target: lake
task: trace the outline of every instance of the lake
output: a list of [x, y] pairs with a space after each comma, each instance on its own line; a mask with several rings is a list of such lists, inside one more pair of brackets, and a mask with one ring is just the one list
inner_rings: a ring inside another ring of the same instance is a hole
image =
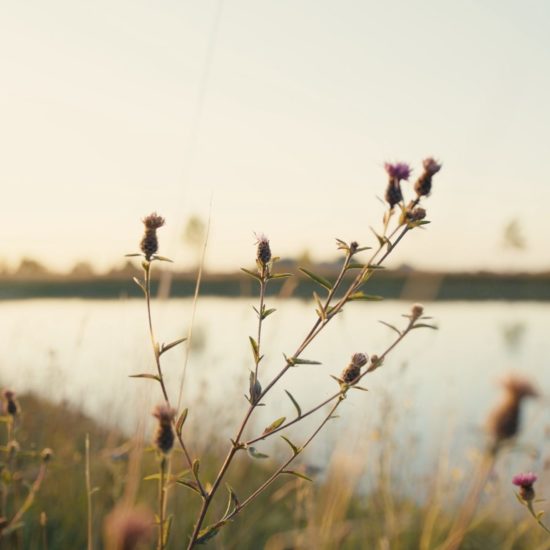
[[[322, 465], [336, 446], [344, 445], [353, 450], [365, 434], [383, 436], [391, 417], [392, 435], [398, 445], [416, 449], [410, 456], [410, 467], [420, 471], [430, 467], [444, 444], [459, 463], [468, 451], [483, 446], [483, 422], [499, 395], [498, 378], [511, 370], [530, 378], [546, 397], [550, 384], [549, 353], [550, 304], [527, 302], [436, 302], [425, 304], [425, 314], [433, 316], [439, 330], [414, 330], [389, 357], [381, 369], [363, 379], [370, 392], [352, 391], [339, 410], [340, 419], [330, 422], [324, 438], [312, 448], [311, 461]], [[56, 402], [67, 400], [104, 424], [118, 427], [132, 434], [141, 420], [150, 421], [150, 409], [162, 399], [158, 385], [152, 381], [128, 378], [131, 374], [155, 372], [147, 329], [145, 303], [141, 300], [36, 299], [0, 302], [0, 350], [1, 384], [20, 393], [31, 390]], [[248, 336], [256, 334], [255, 299], [201, 298], [197, 306], [183, 399], [195, 424], [216, 428], [229, 437], [233, 420], [246, 410], [245, 397], [252, 358]], [[270, 395], [267, 406], [259, 409], [250, 434], [259, 434], [271, 421], [281, 416], [292, 417], [294, 409], [283, 389], [289, 389], [305, 410], [336, 391], [338, 385], [328, 374], [339, 375], [354, 352], [381, 353], [395, 335], [379, 319], [402, 327], [411, 304], [399, 301], [351, 303], [341, 316], [333, 320], [302, 357], [320, 361], [323, 365], [294, 367]], [[284, 365], [283, 352], [291, 356], [315, 318], [311, 301], [269, 299], [268, 306], [278, 309], [264, 324], [260, 378], [264, 384]], [[520, 442], [525, 451], [514, 454], [514, 466], [542, 468], [548, 437], [548, 402], [547, 397], [529, 402], [524, 411]], [[160, 342], [169, 342], [187, 334], [192, 314], [192, 300], [177, 299], [154, 303], [153, 313], [156, 333]], [[163, 364], [172, 400], [176, 402], [186, 354], [183, 345], [163, 355]], [[312, 429], [312, 424], [292, 433], [297, 442]], [[268, 441], [259, 449], [272, 449]], [[529, 457], [531, 451], [538, 451], [536, 458]]]

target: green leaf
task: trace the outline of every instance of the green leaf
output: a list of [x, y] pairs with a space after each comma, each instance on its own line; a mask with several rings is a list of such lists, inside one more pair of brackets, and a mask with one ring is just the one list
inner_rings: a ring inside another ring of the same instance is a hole
[[317, 361], [298, 358], [292, 357], [294, 358], [289, 358], [288, 357], [287, 362], [293, 366], [298, 365], [318, 365], [322, 364], [321, 362]]
[[282, 435], [283, 436], [280, 436], [291, 448], [295, 456], [299, 454], [301, 451], [298, 447], [291, 442], [286, 436]]
[[269, 279], [282, 279], [290, 277], [294, 276], [293, 275], [292, 273], [276, 273], [278, 274], [273, 274], [269, 276]]
[[162, 345], [159, 351], [159, 355], [161, 355], [167, 351], [173, 348], [181, 343], [185, 342], [188, 339], [184, 337], [176, 340], [168, 344], [162, 344]]
[[276, 311], [276, 309], [275, 308], [271, 308], [263, 311], [262, 319], [264, 319]]
[[125, 254], [124, 257], [135, 257], [142, 256], [142, 254], [140, 253], [128, 253], [130, 254]]
[[402, 334], [400, 330], [395, 327], [395, 326], [388, 323], [380, 320], [379, 323], [380, 323], [396, 332], [400, 337]]
[[260, 359], [259, 352], [259, 347], [256, 341], [253, 337], [249, 336], [249, 340], [252, 348], [254, 360], [255, 360], [255, 363], [259, 363]]
[[322, 286], [328, 290], [331, 290], [333, 286], [332, 283], [323, 277], [315, 274], [308, 270], [304, 268], [299, 268], [299, 270], [311, 279]]
[[152, 258], [152, 259], [165, 262], [174, 263], [171, 259], [166, 257], [157, 255], [153, 255]]
[[259, 381], [255, 376], [254, 372], [250, 371], [249, 386], [250, 397], [249, 402], [255, 406], [260, 398], [262, 391], [261, 385]]
[[241, 272], [242, 271], [248, 275], [255, 279], [259, 282], [261, 282], [261, 278], [258, 274], [251, 271], [247, 269], [243, 268], [241, 268]]
[[355, 389], [367, 392], [368, 391], [370, 391], [366, 388], [358, 385], [354, 385], [350, 387], [353, 389]]
[[350, 262], [346, 268], [346, 270], [357, 269], [363, 269], [367, 265], [359, 262]]
[[412, 326], [411, 329], [424, 328], [428, 328], [434, 330], [438, 330], [438, 327], [433, 325], [421, 323], [420, 323]]
[[176, 423], [176, 430], [177, 434], [181, 436], [182, 429], [187, 417], [188, 413], [188, 408], [185, 408], [180, 415]]
[[159, 382], [160, 382], [160, 378], [158, 375], [150, 374], [137, 374], [135, 375], [129, 375], [129, 377], [134, 378], [142, 378], [155, 380]]
[[316, 312], [321, 319], [321, 320], [325, 321], [327, 317], [325, 309], [322, 303], [320, 298], [315, 291], [314, 293], [313, 291], [313, 296], [317, 306]]
[[222, 518], [226, 518], [231, 512], [231, 508], [233, 504], [234, 509], [238, 508], [239, 506], [239, 501], [236, 495], [231, 486], [227, 483], [226, 482], [226, 487], [228, 491], [228, 501], [226, 507], [226, 509], [222, 517]]
[[205, 528], [200, 531], [196, 540], [196, 544], [203, 544], [207, 542], [213, 538], [219, 533], [220, 529], [226, 522], [219, 522], [215, 525], [211, 526]]
[[160, 474], [158, 473], [154, 474], [152, 474], [144, 477], [143, 479], [144, 481], [153, 480], [159, 480], [160, 478]]
[[258, 451], [257, 451], [255, 447], [248, 447], [247, 450], [249, 455], [254, 458], [257, 459], [264, 459], [269, 457], [265, 454]]
[[198, 477], [200, 466], [200, 460], [198, 459], [194, 459], [192, 463], [192, 470], [195, 476]]
[[313, 480], [304, 474], [301, 473], [293, 470], [282, 470], [281, 473], [283, 474], [287, 474], [295, 476], [308, 481], [310, 482], [314, 481]]
[[287, 417], [280, 417], [269, 425], [269, 426], [265, 428], [262, 434], [262, 435], [266, 435], [272, 432], [278, 428], [285, 422], [286, 418]]
[[192, 480], [185, 480], [179, 479], [175, 482], [186, 487], [192, 490], [200, 495], [202, 493], [201, 492], [198, 485], [196, 481]]
[[381, 296], [373, 295], [367, 295], [365, 294], [361, 291], [360, 291], [350, 295], [348, 299], [350, 301], [379, 301], [385, 299]]
[[301, 408], [296, 400], [288, 390], [284, 390], [290, 399], [292, 403], [296, 409], [298, 418], [302, 416], [302, 413]]
[[386, 240], [386, 238], [380, 235], [371, 227], [370, 228], [371, 230], [376, 237], [378, 241], [380, 246], [382, 246], [385, 244]]

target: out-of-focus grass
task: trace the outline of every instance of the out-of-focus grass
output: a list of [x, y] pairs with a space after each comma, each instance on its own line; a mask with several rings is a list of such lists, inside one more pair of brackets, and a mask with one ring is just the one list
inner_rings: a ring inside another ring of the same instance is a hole
[[[289, 476], [258, 498], [255, 504], [204, 547], [220, 549], [333, 549], [428, 550], [437, 547], [448, 532], [464, 482], [452, 476], [444, 457], [440, 457], [440, 468], [433, 468], [433, 475], [408, 479], [405, 487], [399, 472], [406, 468], [407, 456], [415, 450], [394, 440], [391, 422], [387, 421], [380, 427], [376, 450], [371, 449], [374, 442], [366, 440], [362, 451], [351, 454], [342, 447], [335, 449], [326, 470], [315, 476], [314, 484]], [[48, 549], [86, 548], [86, 505], [84, 445], [86, 432], [90, 434], [92, 484], [100, 489], [93, 494], [94, 514], [94, 548], [101, 548], [102, 523], [105, 516], [123, 495], [128, 478], [129, 445], [122, 435], [98, 424], [65, 404], [56, 405], [32, 395], [20, 395], [23, 417], [17, 438], [23, 448], [51, 447], [55, 453], [46, 480], [25, 519], [23, 547], [29, 550], [43, 548], [39, 523], [40, 512], [47, 512]], [[515, 502], [512, 490], [501, 496], [489, 487], [462, 548], [519, 550], [550, 547], [546, 534], [529, 518], [516, 521], [511, 513]], [[198, 507], [198, 498], [185, 486], [175, 485], [170, 488], [168, 509], [175, 514], [169, 548], [183, 548]], [[226, 480], [243, 499], [272, 472], [274, 465], [270, 460], [252, 460], [244, 457], [236, 461]], [[207, 445], [200, 449], [202, 478], [212, 480], [228, 443], [209, 436]], [[156, 481], [141, 481], [137, 501], [155, 509]], [[141, 455], [141, 478], [158, 471], [155, 454], [146, 448]], [[220, 495], [211, 512], [211, 518], [220, 517], [225, 506], [225, 495]], [[182, 457], [175, 453], [172, 472], [183, 470]], [[411, 487], [417, 487], [418, 498], [411, 498]], [[364, 490], [365, 475], [369, 480], [369, 491]], [[199, 427], [187, 426], [191, 433]]]

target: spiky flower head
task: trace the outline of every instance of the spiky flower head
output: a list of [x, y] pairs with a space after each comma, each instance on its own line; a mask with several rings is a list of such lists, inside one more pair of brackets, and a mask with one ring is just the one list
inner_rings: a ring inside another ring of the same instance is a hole
[[418, 197], [425, 196], [429, 195], [431, 191], [432, 185], [432, 177], [441, 169], [442, 165], [437, 162], [436, 160], [430, 157], [423, 160], [423, 166], [424, 170], [416, 182], [414, 188], [418, 196]]
[[416, 320], [422, 316], [424, 312], [424, 308], [423, 305], [419, 304], [415, 304], [412, 306], [411, 313], [411, 319]]
[[351, 363], [359, 367], [362, 367], [367, 364], [368, 360], [368, 356], [366, 354], [362, 353], [356, 353], [352, 356]]
[[142, 220], [145, 227], [145, 231], [140, 244], [140, 248], [144, 255], [147, 261], [151, 261], [152, 257], [158, 250], [158, 241], [156, 231], [165, 224], [165, 219], [156, 213], [154, 212]]
[[532, 501], [535, 496], [535, 492], [533, 488], [533, 485], [538, 479], [537, 475], [531, 472], [526, 473], [520, 473], [513, 477], [512, 483], [520, 488], [520, 495], [523, 500], [527, 502]]
[[270, 247], [269, 240], [264, 234], [256, 235], [257, 255], [257, 261], [261, 276], [269, 270], [269, 264], [272, 258], [272, 255]]
[[501, 400], [493, 410], [489, 416], [487, 423], [487, 427], [493, 441], [495, 451], [503, 441], [514, 437], [518, 433], [520, 421], [521, 404], [525, 398], [538, 396], [538, 392], [530, 381], [515, 375], [509, 375], [500, 382], [503, 389]]
[[175, 436], [172, 423], [176, 414], [176, 410], [164, 403], [157, 406], [153, 411], [153, 415], [158, 421], [158, 425], [155, 433], [154, 442], [159, 451], [165, 454], [169, 453], [173, 447]]
[[134, 509], [119, 504], [106, 518], [104, 527], [106, 544], [106, 550], [135, 550], [142, 547], [141, 545], [149, 543], [153, 534], [155, 520], [153, 514], [147, 510], [138, 508]]
[[395, 180], [398, 182], [402, 180], [408, 180], [411, 174], [412, 170], [410, 166], [406, 163], [402, 162], [391, 163], [385, 162], [384, 167], [390, 179], [391, 180]]
[[361, 368], [368, 362], [368, 357], [363, 353], [356, 353], [352, 357], [350, 363], [344, 370], [341, 375], [341, 378], [344, 383], [352, 385], [356, 382], [361, 373]]

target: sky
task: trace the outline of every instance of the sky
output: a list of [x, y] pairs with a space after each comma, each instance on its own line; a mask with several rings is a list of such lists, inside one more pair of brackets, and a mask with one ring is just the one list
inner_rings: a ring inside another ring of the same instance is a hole
[[[335, 258], [335, 237], [372, 245], [371, 226], [379, 229], [384, 208], [380, 201], [386, 184], [384, 161], [410, 161], [418, 177], [422, 159], [432, 155], [444, 164], [425, 205], [431, 225], [411, 233], [392, 257], [391, 265], [406, 263], [429, 269], [466, 269], [531, 270], [550, 269], [549, 238], [550, 175], [539, 164], [549, 159], [550, 97], [550, 4], [545, 0], [381, 1], [277, 0], [166, 0], [162, 2], [131, 0], [83, 0], [15, 1], [0, 1], [0, 217], [0, 260], [14, 266], [27, 255], [58, 269], [68, 269], [77, 261], [89, 261], [102, 270], [121, 261], [124, 254], [138, 250], [144, 216], [155, 210], [168, 220], [159, 233], [162, 254], [174, 258], [178, 267], [192, 266], [197, 254], [181, 238], [189, 216], [211, 217], [206, 263], [210, 269], [232, 270], [254, 263], [254, 233], [266, 233], [276, 256], [309, 253], [318, 260]], [[516, 219], [527, 247], [517, 251], [503, 246], [504, 227]]]

